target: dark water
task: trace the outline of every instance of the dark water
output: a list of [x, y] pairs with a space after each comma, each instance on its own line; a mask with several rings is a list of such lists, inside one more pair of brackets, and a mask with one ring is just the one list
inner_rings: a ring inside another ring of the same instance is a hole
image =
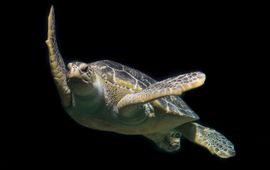
[[[12, 51], [18, 54], [14, 60], [18, 61], [19, 69], [14, 70], [9, 67], [9, 73], [20, 73], [12, 87], [16, 93], [8, 96], [16, 96], [16, 104], [4, 106], [10, 111], [10, 119], [5, 127], [7, 136], [6, 159], [12, 164], [19, 160], [28, 165], [35, 163], [42, 165], [49, 165], [55, 162], [65, 165], [71, 164], [88, 166], [97, 165], [102, 166], [107, 165], [125, 167], [121, 162], [125, 162], [132, 166], [142, 167], [148, 165], [153, 167], [174, 166], [180, 168], [189, 166], [194, 167], [199, 166], [205, 168], [232, 167], [245, 165], [260, 159], [257, 153], [265, 134], [259, 133], [255, 128], [259, 122], [257, 117], [252, 110], [258, 106], [253, 105], [247, 94], [251, 92], [246, 76], [249, 58], [254, 54], [248, 52], [249, 30], [245, 29], [248, 16], [244, 16], [238, 8], [222, 9], [217, 8], [201, 9], [195, 9], [191, 6], [189, 11], [183, 7], [177, 8], [173, 6], [156, 8], [152, 6], [139, 5], [138, 9], [133, 6], [124, 7], [101, 4], [82, 4], [54, 3], [57, 23], [57, 34], [60, 50], [66, 62], [78, 60], [88, 62], [104, 59], [114, 60], [140, 70], [158, 80], [190, 71], [200, 70], [207, 75], [206, 82], [202, 87], [184, 94], [183, 98], [200, 117], [203, 124], [214, 128], [222, 133], [235, 144], [236, 156], [227, 160], [223, 160], [213, 156], [206, 150], [185, 140], [182, 141], [182, 147], [180, 153], [170, 154], [161, 152], [149, 141], [139, 136], [128, 136], [92, 130], [76, 124], [62, 109], [59, 98], [50, 73], [46, 46], [45, 44], [46, 36], [47, 16], [51, 2], [45, 2], [27, 5], [18, 12], [17, 21], [25, 19], [21, 25], [28, 34], [27, 39], [22, 45], [26, 45], [27, 53]], [[10, 97], [9, 102], [15, 99]], [[262, 130], [264, 125], [259, 125]]]

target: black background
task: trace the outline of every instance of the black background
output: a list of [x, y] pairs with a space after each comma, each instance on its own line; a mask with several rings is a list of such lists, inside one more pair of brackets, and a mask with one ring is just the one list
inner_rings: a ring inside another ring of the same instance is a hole
[[[208, 168], [231, 167], [248, 165], [256, 162], [256, 166], [263, 165], [257, 161], [263, 160], [264, 145], [262, 141], [268, 136], [260, 130], [265, 129], [266, 125], [262, 123], [265, 113], [259, 111], [261, 106], [256, 104], [251, 95], [255, 93], [257, 88], [251, 83], [258, 81], [257, 71], [263, 72], [265, 68], [259, 65], [258, 61], [263, 54], [259, 54], [261, 46], [260, 33], [262, 25], [257, 14], [258, 9], [250, 4], [159, 4], [155, 3], [149, 4], [98, 3], [64, 2], [41, 1], [34, 3], [14, 4], [7, 6], [8, 11], [5, 24], [12, 34], [6, 34], [9, 40], [5, 44], [13, 46], [8, 52], [5, 59], [9, 59], [5, 69], [8, 77], [3, 84], [7, 86], [3, 91], [8, 94], [3, 108], [8, 110], [8, 119], [4, 122], [5, 136], [4, 154], [8, 165], [16, 164], [17, 160], [22, 160], [23, 164], [44, 166], [59, 162], [61, 166], [80, 165], [92, 167], [93, 165], [119, 167], [126, 167], [123, 162], [128, 163], [130, 167], [144, 167], [147, 163], [150, 167], [175, 166], [180, 169], [187, 166]], [[158, 80], [177, 75], [181, 73], [200, 70], [207, 75], [206, 83], [201, 87], [188, 92], [183, 95], [184, 100], [193, 108], [201, 118], [202, 123], [221, 132], [233, 142], [237, 153], [235, 157], [225, 160], [213, 156], [206, 150], [183, 139], [181, 151], [174, 154], [160, 152], [151, 142], [140, 136], [127, 136], [88, 129], [77, 124], [66, 114], [61, 105], [50, 71], [46, 44], [47, 18], [51, 4], [55, 6], [57, 36], [60, 50], [66, 62], [75, 61], [90, 62], [105, 59], [113, 60], [140, 70]]]

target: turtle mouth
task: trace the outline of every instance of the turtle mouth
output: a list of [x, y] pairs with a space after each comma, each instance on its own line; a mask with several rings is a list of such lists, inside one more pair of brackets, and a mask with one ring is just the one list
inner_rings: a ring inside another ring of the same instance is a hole
[[67, 82], [70, 83], [82, 83], [89, 84], [89, 82], [86, 75], [79, 73], [81, 72], [75, 71], [69, 71], [66, 76], [67, 78]]
[[88, 80], [82, 77], [81, 80], [83, 82], [87, 84], [89, 84]]
[[86, 84], [90, 84], [89, 83], [86, 79], [82, 78], [74, 77], [70, 77], [72, 78], [67, 78], [67, 82], [69, 83], [73, 83], [71, 84], [76, 83], [77, 84], [78, 83], [82, 83], [82, 82]]

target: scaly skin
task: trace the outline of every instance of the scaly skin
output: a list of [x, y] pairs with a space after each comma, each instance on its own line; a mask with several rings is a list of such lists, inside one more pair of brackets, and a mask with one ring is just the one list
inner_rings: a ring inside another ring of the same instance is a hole
[[52, 6], [50, 12], [48, 19], [48, 37], [46, 41], [47, 47], [48, 45], [49, 57], [50, 61], [51, 71], [61, 99], [62, 103], [64, 107], [69, 107], [71, 104], [71, 93], [69, 88], [67, 85], [67, 83], [65, 65], [61, 55], [58, 49], [55, 32], [55, 24], [54, 9]]
[[158, 82], [141, 72], [118, 63], [107, 60], [99, 61], [92, 63], [73, 62], [68, 64], [68, 69], [67, 71], [63, 60], [57, 46], [55, 30], [54, 10], [52, 6], [48, 20], [48, 38], [46, 42], [49, 52], [51, 71], [63, 105], [68, 114], [78, 123], [89, 128], [131, 135], [133, 134], [142, 135], [153, 141], [162, 149], [168, 152], [173, 152], [180, 149], [180, 144], [181, 134], [189, 140], [206, 148], [212, 153], [222, 158], [228, 158], [235, 155], [234, 147], [232, 143], [221, 134], [213, 129], [208, 128], [193, 122], [200, 118], [193, 112], [178, 95], [188, 90], [201, 86], [205, 80], [205, 76], [202, 72], [197, 72], [181, 75]]

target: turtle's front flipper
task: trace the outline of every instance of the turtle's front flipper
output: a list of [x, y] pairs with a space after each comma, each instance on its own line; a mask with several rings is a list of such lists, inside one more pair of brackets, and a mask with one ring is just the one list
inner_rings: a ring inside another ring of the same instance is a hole
[[52, 6], [50, 12], [48, 19], [48, 36], [46, 42], [46, 43], [48, 47], [49, 55], [51, 70], [54, 80], [56, 85], [64, 107], [68, 107], [71, 103], [71, 97], [70, 90], [67, 85], [66, 78], [66, 72], [65, 65], [63, 61], [62, 57], [58, 49], [55, 32], [55, 25], [54, 10]]
[[183, 133], [184, 137], [188, 138], [191, 141], [208, 149], [212, 154], [216, 154], [218, 156], [222, 158], [227, 158], [231, 157], [235, 155], [234, 145], [223, 135], [215, 130], [207, 127], [205, 127], [197, 123], [188, 123], [185, 125], [183, 125], [179, 127], [180, 131]]
[[190, 73], [181, 75], [158, 82], [151, 85], [145, 89], [139, 92], [131, 94], [128, 94], [125, 96], [118, 102], [117, 107], [119, 109], [130, 105], [139, 104], [152, 101], [153, 100], [166, 96], [175, 95], [180, 95], [184, 92], [191, 89], [201, 86], [204, 83], [205, 79], [205, 74], [204, 74], [200, 72], [192, 72], [194, 73]]

